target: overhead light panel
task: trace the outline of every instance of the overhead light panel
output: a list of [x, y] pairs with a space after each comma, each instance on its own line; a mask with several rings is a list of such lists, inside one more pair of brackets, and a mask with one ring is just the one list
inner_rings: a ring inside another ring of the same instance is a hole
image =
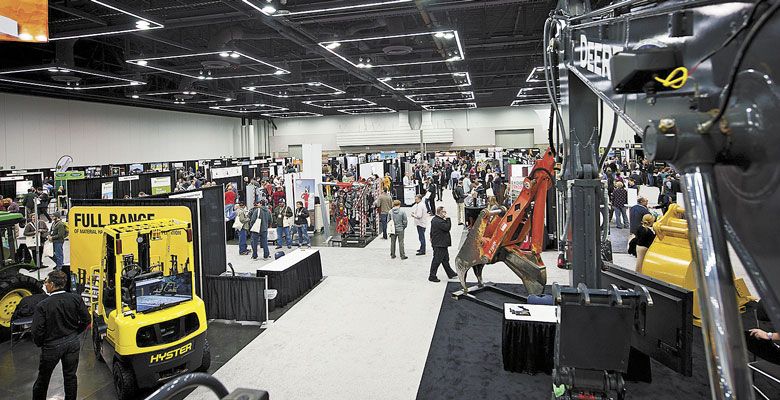
[[527, 83], [544, 83], [546, 79], [536, 79], [535, 77], [538, 73], [543, 72], [544, 72], [545, 67], [541, 66], [542, 67], [537, 67], [533, 68], [531, 72], [529, 74], [526, 80]]
[[[457, 72], [453, 73], [448, 73], [411, 75], [388, 77], [378, 78], [378, 81], [392, 89], [399, 91], [426, 90], [446, 88], [464, 88], [471, 85], [470, 76], [468, 72]], [[424, 83], [431, 80], [432, 78], [434, 83]], [[439, 82], [440, 80], [442, 84], [438, 85], [434, 82]], [[418, 86], [418, 82], [425, 82]]]
[[425, 110], [432, 111], [454, 110], [465, 109], [473, 109], [477, 108], [477, 104], [473, 102], [458, 102], [456, 103], [449, 103], [427, 104], [423, 104], [422, 106]]
[[[465, 58], [462, 44], [457, 31], [453, 30], [442, 30], [434, 32], [426, 32], [403, 34], [381, 36], [333, 41], [326, 41], [317, 43], [322, 47], [346, 62], [357, 68], [387, 67], [428, 64], [459, 61]], [[369, 61], [355, 60], [354, 57], [360, 57], [356, 54], [352, 59], [338, 52], [337, 49], [343, 50], [345, 43], [379, 41], [383, 41], [389, 39], [412, 38], [420, 37], [423, 36], [430, 36], [443, 39], [450, 38], [455, 39], [456, 50], [451, 51], [446, 59], [439, 59], [423, 61], [419, 60], [404, 62], [390, 62], [373, 64]]]
[[93, 29], [76, 32], [64, 32], [50, 35], [50, 41], [109, 35], [114, 35], [133, 32], [164, 28], [164, 25], [160, 22], [154, 20], [156, 19], [141, 12], [133, 10], [122, 4], [118, 3], [113, 0], [88, 0], [92, 3], [118, 12], [132, 17], [137, 21], [129, 24], [97, 28]]
[[533, 99], [525, 99], [515, 100], [509, 105], [512, 107], [524, 106], [533, 105], [549, 105], [550, 103], [549, 97], [545, 98]]
[[212, 106], [208, 107], [211, 109], [224, 111], [236, 113], [241, 114], [246, 114], [264, 112], [278, 112], [287, 111], [288, 108], [258, 103], [253, 104], [244, 104]]
[[[289, 74], [291, 72], [239, 51], [216, 51], [214, 52], [208, 52], [188, 54], [180, 54], [165, 56], [139, 58], [126, 60], [126, 62], [140, 66], [187, 77], [200, 80], [229, 79], [254, 77]], [[188, 70], [178, 70], [173, 67], [161, 64], [167, 61], [171, 61], [181, 59], [189, 59], [199, 57], [214, 57], [218, 55], [223, 58], [227, 57], [238, 60], [244, 58], [255, 64], [261, 64], [269, 68], [269, 72], [259, 73], [255, 70], [250, 73], [227, 73], [224, 75], [212, 76], [211, 71], [204, 73], [202, 71], [196, 75]]]
[[[66, 90], [89, 90], [146, 85], [146, 83], [132, 79], [128, 79], [103, 72], [71, 67], [62, 67], [58, 65], [43, 65], [17, 69], [0, 70], [0, 82], [14, 83], [22, 85], [51, 88]], [[84, 83], [83, 80], [76, 79], [74, 83], [58, 83], [48, 81], [52, 78], [45, 78], [48, 80], [33, 80], [26, 77], [19, 77], [14, 75], [34, 73], [41, 71], [45, 71], [52, 75], [69, 74], [73, 74], [77, 79], [79, 75], [84, 75], [86, 79], [93, 78], [101, 78], [110, 82], [94, 83]]]
[[274, 7], [268, 4], [264, 5], [262, 1], [256, 0], [243, 0], [243, 2], [260, 12], [268, 16], [289, 16], [308, 15], [326, 13], [333, 13], [341, 11], [346, 11], [363, 8], [379, 7], [387, 5], [391, 5], [410, 2], [413, 0], [392, 0], [376, 1], [368, 3], [348, 5], [344, 6], [330, 7], [315, 9], [309, 9], [297, 11], [294, 10], [288, 11], [283, 14]]
[[433, 103], [455, 101], [459, 101], [461, 102], [475, 99], [474, 92], [472, 91], [467, 91], [463, 92], [451, 92], [435, 93], [413, 94], [405, 95], [408, 99], [416, 103]]
[[350, 99], [340, 99], [318, 100], [314, 100], [302, 101], [302, 103], [316, 107], [328, 109], [341, 108], [346, 108], [365, 107], [376, 106], [377, 104], [371, 101], [361, 98], [352, 98]]
[[[293, 83], [272, 85], [254, 86], [250, 86], [242, 87], [242, 89], [278, 98], [300, 97], [334, 95], [341, 95], [345, 92], [336, 88], [320, 82], [306, 82], [304, 83]], [[306, 90], [307, 87], [319, 88], [316, 90]], [[300, 90], [302, 88], [305, 90]]]
[[360, 107], [362, 108], [340, 109], [336, 111], [343, 113], [353, 115], [366, 114], [389, 113], [394, 113], [398, 111], [385, 107]]
[[322, 114], [307, 112], [270, 112], [268, 113], [264, 113], [260, 115], [272, 118], [284, 118], [282, 119], [291, 118], [317, 117], [322, 117]]

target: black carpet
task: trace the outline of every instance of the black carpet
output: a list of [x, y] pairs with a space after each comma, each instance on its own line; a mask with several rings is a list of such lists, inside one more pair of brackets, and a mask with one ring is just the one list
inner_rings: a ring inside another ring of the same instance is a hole
[[[535, 376], [504, 371], [501, 352], [502, 314], [471, 301], [452, 299], [450, 293], [459, 289], [459, 284], [450, 282], [442, 305], [417, 396], [421, 400], [452, 399], [551, 399], [552, 379], [550, 375], [540, 374]], [[628, 383], [627, 399], [709, 399], [710, 393], [702, 339], [699, 329], [694, 327], [693, 348], [693, 377], [684, 377], [653, 361], [653, 383]], [[478, 294], [482, 298], [499, 304], [516, 302], [497, 293], [486, 292]], [[498, 284], [502, 288], [517, 292], [522, 292], [522, 285]]]

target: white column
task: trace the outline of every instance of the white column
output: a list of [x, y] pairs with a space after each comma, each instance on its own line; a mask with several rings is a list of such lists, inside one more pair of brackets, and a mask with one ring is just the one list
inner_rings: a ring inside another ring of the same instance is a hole
[[257, 146], [257, 142], [256, 127], [255, 125], [247, 125], [246, 129], [248, 138], [248, 157], [255, 157], [259, 154]]

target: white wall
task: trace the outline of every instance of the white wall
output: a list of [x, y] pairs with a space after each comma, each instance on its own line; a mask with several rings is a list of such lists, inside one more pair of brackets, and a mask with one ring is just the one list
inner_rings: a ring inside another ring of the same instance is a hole
[[163, 161], [234, 156], [234, 138], [240, 138], [240, 118], [233, 118], [86, 102], [0, 93], [0, 165], [7, 170], [11, 166], [18, 168], [30, 168], [53, 167], [60, 156], [64, 154], [72, 155], [75, 165]]
[[[431, 116], [432, 128], [454, 128], [454, 138], [453, 147], [489, 147], [495, 145], [495, 131], [510, 129], [534, 129], [534, 144], [544, 147], [547, 143], [547, 134], [549, 106], [531, 106], [527, 107], [508, 107], [430, 112]], [[387, 114], [376, 114], [356, 116], [332, 116], [317, 118], [279, 119], [273, 120], [277, 127], [271, 139], [271, 152], [287, 152], [288, 145], [307, 143], [321, 143], [325, 151], [339, 150], [336, 140], [337, 133], [361, 132], [370, 135], [380, 135], [384, 132], [410, 128], [409, 119], [413, 128], [420, 124], [418, 113], [408, 112]], [[633, 133], [621, 122], [615, 144], [623, 143], [630, 137], [633, 142]], [[605, 126], [611, 127], [611, 113], [604, 113], [609, 115], [605, 119]]]

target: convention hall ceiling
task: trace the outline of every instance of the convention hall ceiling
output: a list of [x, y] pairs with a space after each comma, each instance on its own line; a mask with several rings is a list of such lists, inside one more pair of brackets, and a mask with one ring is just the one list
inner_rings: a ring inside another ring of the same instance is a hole
[[34, 35], [28, 43], [0, 42], [0, 91], [195, 112], [260, 118], [282, 112], [291, 115], [324, 115], [365, 114], [403, 110], [441, 110], [535, 104], [546, 102], [539, 76], [543, 76], [541, 53], [543, 21], [556, 2], [549, 0], [77, 0], [50, 0], [48, 42]]

